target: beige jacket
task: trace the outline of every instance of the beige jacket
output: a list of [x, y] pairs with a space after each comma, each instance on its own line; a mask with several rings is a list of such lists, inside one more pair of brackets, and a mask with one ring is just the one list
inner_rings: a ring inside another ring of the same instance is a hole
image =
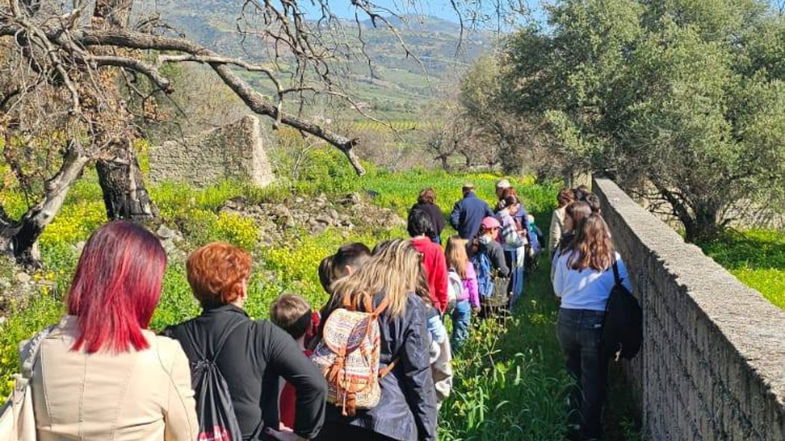
[[555, 246], [561, 238], [563, 231], [564, 219], [566, 215], [566, 207], [556, 208], [553, 213], [549, 231], [549, 238], [548, 249], [552, 254]]
[[142, 331], [150, 344], [149, 349], [118, 354], [106, 353], [87, 354], [83, 351], [70, 351], [77, 335], [77, 317], [65, 316], [59, 325], [41, 344], [38, 361], [33, 371], [32, 390], [39, 441], [62, 441], [69, 440], [92, 441], [195, 441], [198, 428], [188, 360], [178, 342], [168, 338], [156, 336], [152, 331]]

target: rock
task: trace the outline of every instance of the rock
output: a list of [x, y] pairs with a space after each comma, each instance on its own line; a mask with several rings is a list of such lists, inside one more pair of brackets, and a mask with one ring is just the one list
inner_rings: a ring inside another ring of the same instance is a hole
[[15, 275], [15, 280], [20, 283], [28, 283], [33, 279], [30, 275], [25, 272], [20, 272]]
[[180, 232], [175, 230], [171, 229], [165, 225], [161, 224], [156, 231], [156, 234], [160, 239], [165, 240], [170, 239], [174, 241], [178, 241], [182, 240], [182, 236]]
[[0, 316], [0, 325], [4, 324], [6, 321], [7, 320], [6, 317], [2, 316]]
[[330, 218], [334, 220], [340, 220], [340, 217], [338, 212], [334, 209], [330, 209], [328, 213]]
[[328, 224], [318, 222], [310, 227], [310, 232], [313, 234], [320, 234], [324, 232], [328, 227]]
[[0, 288], [2, 288], [4, 290], [11, 287], [11, 282], [8, 280], [4, 278], [0, 278]]
[[81, 254], [81, 253], [84, 248], [86, 244], [86, 241], [79, 241], [72, 246], [74, 250]]
[[290, 227], [294, 225], [294, 220], [290, 211], [289, 208], [282, 204], [274, 205], [270, 210], [270, 214], [273, 216], [275, 224], [285, 227]]
[[299, 205], [304, 203], [306, 201], [303, 198], [298, 196], [298, 197], [295, 198], [295, 203]]
[[350, 194], [344, 199], [343, 204], [352, 206], [361, 204], [362, 200], [359, 194], [355, 192]]

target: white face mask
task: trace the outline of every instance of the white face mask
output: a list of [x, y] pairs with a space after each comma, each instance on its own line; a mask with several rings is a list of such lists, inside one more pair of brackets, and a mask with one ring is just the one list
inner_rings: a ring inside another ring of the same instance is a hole
[[492, 240], [490, 236], [488, 235], [484, 235], [479, 238], [479, 242], [484, 245], [485, 245], [489, 244]]

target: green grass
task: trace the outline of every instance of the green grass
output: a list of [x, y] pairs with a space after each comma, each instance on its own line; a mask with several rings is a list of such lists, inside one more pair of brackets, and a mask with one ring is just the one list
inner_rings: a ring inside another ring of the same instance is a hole
[[[252, 201], [280, 201], [298, 194], [326, 193], [330, 197], [337, 197], [351, 191], [375, 193], [374, 203], [404, 214], [422, 187], [435, 187], [439, 205], [446, 213], [460, 197], [460, 186], [467, 180], [474, 182], [481, 197], [492, 200], [495, 182], [501, 177], [491, 174], [450, 175], [442, 172], [416, 170], [400, 173], [388, 173], [371, 168], [367, 176], [360, 179], [348, 172], [339, 159], [328, 153], [315, 153], [316, 164], [297, 182], [287, 182], [286, 176], [279, 186], [262, 190], [227, 182], [202, 190], [189, 189], [174, 185], [153, 186], [150, 190], [167, 224], [177, 224], [184, 234], [186, 251], [211, 240], [226, 240], [250, 250], [256, 260], [246, 306], [250, 315], [257, 318], [266, 318], [270, 302], [283, 291], [303, 294], [315, 307], [327, 300], [318, 283], [316, 269], [319, 261], [343, 243], [357, 240], [372, 244], [388, 238], [406, 236], [402, 229], [355, 229], [348, 234], [331, 228], [317, 236], [294, 231], [280, 246], [262, 247], [254, 224], [241, 216], [227, 216], [216, 212], [226, 199], [242, 196]], [[442, 406], [439, 430], [441, 440], [561, 440], [564, 417], [563, 390], [567, 380], [554, 329], [557, 307], [551, 295], [547, 265], [543, 265], [528, 282], [527, 292], [507, 330], [486, 323], [476, 329], [462, 356], [454, 361], [455, 383], [453, 395]], [[63, 210], [41, 239], [44, 269], [34, 275], [35, 279], [49, 282], [28, 302], [11, 306], [12, 314], [0, 328], [0, 394], [10, 391], [10, 376], [18, 367], [16, 345], [48, 324], [56, 322], [63, 312], [63, 294], [67, 289], [78, 255], [73, 245], [106, 220], [95, 177], [88, 173], [70, 194]], [[159, 329], [198, 314], [199, 308], [188, 287], [183, 261], [174, 259], [167, 268], [161, 300], [153, 318], [152, 329]], [[527, 178], [515, 178], [514, 182], [530, 210], [539, 215], [540, 225], [547, 228], [547, 215], [553, 204], [554, 185], [540, 185]], [[14, 193], [0, 193], [4, 201], [14, 201]]]
[[742, 232], [734, 231], [728, 231], [718, 238], [709, 242], [699, 244], [705, 253], [726, 268], [742, 282], [752, 288], [757, 290], [767, 299], [780, 308], [785, 308], [785, 234], [780, 231], [751, 230]]

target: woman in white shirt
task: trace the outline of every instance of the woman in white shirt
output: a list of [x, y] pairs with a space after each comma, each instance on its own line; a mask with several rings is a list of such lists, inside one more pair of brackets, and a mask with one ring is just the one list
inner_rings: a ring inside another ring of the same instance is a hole
[[592, 214], [580, 222], [575, 230], [575, 237], [556, 260], [553, 281], [555, 294], [562, 299], [558, 321], [558, 337], [566, 359], [567, 370], [576, 382], [568, 394], [569, 408], [568, 423], [571, 431], [577, 431], [581, 440], [599, 439], [602, 435], [601, 415], [606, 393], [608, 358], [601, 352], [601, 335], [607, 301], [615, 282], [612, 266], [617, 265], [622, 282], [627, 289], [632, 291], [625, 265], [613, 245], [607, 225], [601, 216]]

